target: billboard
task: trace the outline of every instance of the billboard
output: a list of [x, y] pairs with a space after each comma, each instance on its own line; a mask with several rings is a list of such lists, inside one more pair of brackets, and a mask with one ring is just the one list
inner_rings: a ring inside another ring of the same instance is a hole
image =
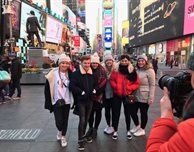
[[194, 25], [193, 27], [194, 21], [194, 1], [192, 0], [185, 0], [185, 9], [184, 24], [184, 35], [194, 33]]
[[127, 21], [123, 21], [122, 24], [122, 37], [128, 38], [129, 34], [129, 20], [125, 20]]
[[183, 35], [184, 10], [184, 1], [182, 0], [151, 0], [147, 1], [143, 0], [132, 0], [129, 4], [129, 21], [130, 19], [129, 25], [130, 23], [129, 32], [129, 45], [130, 47], [135, 46], [146, 44], [153, 43], [157, 41], [160, 41], [173, 38], [178, 37]]
[[22, 1], [21, 12], [21, 16], [20, 31], [20, 37], [26, 39], [27, 41], [27, 36], [28, 34], [26, 32], [26, 22], [28, 17], [30, 17], [30, 12], [32, 9], [35, 13], [35, 15], [37, 18], [41, 27], [41, 29], [44, 31], [39, 32], [40, 37], [42, 41], [45, 41], [45, 35], [46, 19], [46, 14], [42, 12], [27, 4], [23, 2]]
[[50, 6], [51, 8], [50, 9], [52, 10], [52, 14], [55, 14], [56, 13], [57, 18], [58, 16], [62, 17], [62, 0], [50, 0]]
[[43, 6], [43, 8], [46, 8], [47, 7], [46, 2], [46, 0], [33, 0], [31, 1], [35, 4], [38, 4], [38, 6]]
[[112, 9], [113, 7], [113, 0], [104, 0], [103, 4], [103, 8], [106, 9]]
[[80, 36], [74, 36], [73, 39], [74, 43], [74, 47], [79, 47], [80, 45]]
[[81, 22], [85, 23], [86, 10], [85, 9], [85, 0], [78, 0], [78, 12]]
[[104, 38], [105, 42], [111, 42], [112, 40], [112, 27], [105, 27], [104, 32], [105, 36], [104, 34]]
[[13, 36], [17, 38], [19, 38], [20, 32], [20, 2], [16, 1], [14, 1], [12, 7], [13, 15], [11, 17], [12, 22]]
[[56, 44], [61, 43], [62, 38], [63, 24], [59, 21], [53, 18], [54, 17], [47, 16], [46, 32], [46, 40], [47, 42], [58, 43]]

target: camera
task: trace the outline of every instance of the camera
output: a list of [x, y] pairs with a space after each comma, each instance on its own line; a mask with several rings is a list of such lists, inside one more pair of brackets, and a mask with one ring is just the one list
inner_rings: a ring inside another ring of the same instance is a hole
[[160, 78], [158, 84], [159, 82], [159, 86], [162, 90], [164, 87], [168, 87], [167, 88], [170, 93], [170, 98], [173, 110], [175, 110], [175, 111], [174, 115], [180, 118], [182, 115], [183, 108], [185, 103], [188, 99], [190, 95], [190, 93], [193, 89], [191, 85], [191, 75], [189, 72], [183, 71], [178, 73], [174, 76], [175, 77], [169, 75], [165, 75]]

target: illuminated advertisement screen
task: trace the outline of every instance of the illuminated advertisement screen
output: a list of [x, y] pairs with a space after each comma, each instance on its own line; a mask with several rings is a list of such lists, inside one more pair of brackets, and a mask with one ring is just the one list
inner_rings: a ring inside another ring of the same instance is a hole
[[13, 14], [11, 19], [12, 21], [13, 35], [15, 37], [19, 38], [20, 32], [19, 33], [20, 29], [20, 3], [18, 1], [14, 1], [12, 7]]
[[38, 6], [43, 6], [45, 9], [47, 5], [46, 4], [46, 0], [33, 0], [31, 1], [35, 4], [38, 4]]
[[33, 7], [32, 7], [29, 5], [23, 2], [22, 1], [21, 12], [21, 17], [20, 32], [20, 37], [25, 39], [27, 40], [28, 35], [26, 31], [26, 22], [28, 17], [30, 17], [30, 12], [32, 9], [35, 13], [35, 15], [37, 18], [40, 26], [43, 31], [39, 31], [39, 34], [42, 41], [45, 41], [45, 35], [46, 19], [46, 14], [45, 14], [42, 12], [41, 12]]
[[185, 10], [184, 25], [184, 35], [194, 33], [194, 25], [193, 27], [194, 21], [194, 0], [185, 0]]
[[62, 16], [62, 0], [50, 0], [50, 4], [53, 15], [55, 12], [58, 17], [58, 15]]
[[183, 35], [184, 12], [184, 1], [182, 0], [151, 0], [147, 1], [143, 0], [132, 0], [129, 4], [129, 19], [130, 23], [128, 24], [130, 25], [129, 30], [129, 45], [130, 47], [135, 46], [152, 43], [158, 41], [160, 41], [172, 38], [178, 37]]
[[47, 16], [46, 32], [46, 41], [48, 42], [57, 43], [61, 43], [62, 34], [63, 30], [63, 24], [57, 20], [52, 17]]

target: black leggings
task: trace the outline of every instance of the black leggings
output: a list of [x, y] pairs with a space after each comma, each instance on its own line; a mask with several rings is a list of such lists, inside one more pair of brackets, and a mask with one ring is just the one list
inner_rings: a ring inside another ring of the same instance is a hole
[[[102, 104], [98, 102], [95, 101], [93, 105], [92, 112], [91, 110], [89, 121], [89, 127], [92, 128], [93, 128], [93, 124], [94, 124], [94, 128], [97, 129], [98, 129], [99, 125], [101, 121], [102, 115]], [[94, 115], [95, 117], [95, 125], [94, 122]]]
[[135, 104], [124, 104], [124, 111], [125, 117], [126, 127], [127, 131], [130, 131], [131, 117], [133, 121], [136, 126], [139, 124], [138, 117], [133, 111], [134, 107], [135, 109]]
[[132, 109], [131, 107], [131, 112], [133, 116], [131, 117], [135, 118], [133, 120], [136, 126], [139, 125], [138, 115], [137, 114], [139, 109], [140, 109], [141, 121], [141, 128], [144, 129], [145, 129], [148, 119], [148, 113], [149, 105], [146, 103], [144, 103], [138, 102], [134, 104], [133, 107]]
[[113, 102], [113, 98], [109, 98], [111, 99], [105, 99], [104, 103], [105, 109], [105, 118], [108, 126], [111, 126], [111, 122], [112, 112], [112, 107], [113, 103], [111, 102]]
[[56, 126], [59, 131], [62, 131], [62, 136], [65, 136], [67, 131], [68, 123], [69, 114], [70, 108], [70, 104], [67, 105], [63, 106], [65, 107], [58, 107], [54, 106], [54, 113]]

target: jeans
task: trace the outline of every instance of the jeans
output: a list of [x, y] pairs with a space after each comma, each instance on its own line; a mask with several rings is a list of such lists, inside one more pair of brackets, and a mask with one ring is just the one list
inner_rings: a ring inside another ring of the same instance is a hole
[[92, 101], [87, 101], [89, 102], [85, 103], [78, 102], [79, 115], [79, 119], [78, 132], [78, 139], [79, 141], [84, 140], [85, 136], [85, 134], [87, 126], [87, 122], [88, 122], [91, 111], [92, 111], [93, 103]]
[[112, 104], [113, 105], [112, 101], [113, 103], [113, 98], [109, 98], [111, 99], [105, 99], [104, 103], [105, 109], [105, 118], [108, 126], [111, 126], [111, 117], [113, 112], [112, 111], [112, 106], [113, 108]]
[[69, 114], [70, 108], [70, 104], [68, 104], [63, 107], [58, 107], [54, 106], [54, 114], [56, 126], [59, 131], [62, 131], [62, 136], [65, 136], [67, 131], [68, 124]]
[[12, 97], [14, 93], [16, 88], [17, 88], [17, 97], [21, 97], [21, 92], [20, 79], [16, 80], [13, 80], [11, 85], [10, 94], [9, 96]]
[[[101, 121], [102, 115], [102, 103], [100, 103], [96, 101], [95, 100], [91, 113], [90, 112], [89, 123], [89, 127], [92, 128], [93, 128], [93, 124], [94, 124], [94, 128], [97, 129], [98, 129], [99, 125]], [[94, 122], [94, 116], [95, 118], [95, 125]]]

